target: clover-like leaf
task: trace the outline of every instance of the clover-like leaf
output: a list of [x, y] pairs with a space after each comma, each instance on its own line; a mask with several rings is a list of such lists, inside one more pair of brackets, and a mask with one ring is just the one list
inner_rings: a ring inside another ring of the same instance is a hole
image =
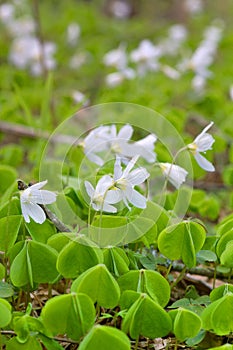
[[129, 339], [123, 332], [118, 329], [111, 327], [96, 325], [90, 331], [85, 337], [81, 343], [80, 342], [79, 350], [94, 350], [98, 349], [105, 350], [130, 350], [131, 348]]
[[100, 264], [89, 269], [80, 275], [73, 283], [71, 287], [72, 292], [80, 293], [84, 293], [88, 295], [93, 301], [93, 302], [97, 302], [100, 306], [107, 308], [111, 308], [115, 307], [118, 303], [120, 296], [120, 289], [117, 283], [113, 277], [104, 264]]
[[85, 294], [79, 293], [73, 293], [56, 296], [48, 301], [47, 302], [42, 310], [41, 317], [42, 321], [45, 326], [53, 335], [60, 334], [65, 334], [69, 337], [74, 340], [78, 340], [88, 332], [90, 328], [94, 325], [95, 319], [95, 310], [93, 302], [89, 296]]
[[159, 273], [157, 271], [145, 270], [141, 270], [129, 271], [129, 272], [119, 277], [118, 282], [120, 287], [122, 291], [131, 290], [142, 293], [146, 293], [154, 300], [164, 307], [168, 302], [170, 298], [170, 288], [169, 284], [165, 278]]
[[171, 260], [175, 260], [182, 259], [185, 265], [190, 268], [196, 265], [196, 254], [202, 247], [204, 243], [206, 236], [206, 232], [204, 228], [201, 224], [195, 222], [189, 221], [185, 221], [180, 223], [170, 226], [162, 231], [158, 239], [158, 246], [161, 253]]

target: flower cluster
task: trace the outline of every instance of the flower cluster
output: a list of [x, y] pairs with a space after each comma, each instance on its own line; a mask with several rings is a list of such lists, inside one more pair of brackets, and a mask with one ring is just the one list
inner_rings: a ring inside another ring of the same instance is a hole
[[88, 159], [100, 166], [104, 165], [104, 159], [99, 156], [98, 154], [104, 151], [111, 151], [115, 155], [121, 157], [125, 161], [126, 161], [137, 155], [142, 157], [150, 163], [153, 163], [156, 159], [156, 155], [154, 151], [154, 144], [157, 139], [156, 135], [152, 134], [149, 135], [143, 139], [135, 142], [131, 141], [131, 138], [133, 134], [133, 129], [131, 125], [127, 124], [122, 127], [118, 133], [115, 124], [109, 126], [107, 125], [98, 127], [90, 132], [80, 145], [84, 148], [84, 152]]
[[[147, 39], [143, 39], [135, 49], [128, 53], [126, 51], [126, 44], [120, 44], [118, 48], [112, 50], [105, 54], [103, 61], [106, 66], [113, 67], [116, 71], [109, 73], [106, 77], [107, 86], [114, 87], [120, 84], [125, 80], [131, 80], [139, 76], [143, 76], [150, 72], [161, 72], [171, 79], [176, 80], [180, 79], [186, 72], [191, 70], [194, 76], [191, 83], [193, 90], [199, 93], [204, 91], [206, 80], [213, 76], [209, 68], [213, 61], [220, 41], [222, 37], [222, 32], [223, 28], [222, 23], [218, 22], [207, 27], [203, 34], [203, 39], [193, 52], [189, 52], [184, 46], [187, 36], [187, 30], [184, 25], [178, 24], [174, 25], [169, 28], [167, 37], [163, 38], [156, 44]], [[196, 7], [190, 8], [190, 2], [186, 1], [187, 11], [194, 12], [200, 10], [203, 3], [196, 1]], [[178, 60], [173, 67], [169, 64], [164, 63], [164, 58], [170, 56], [178, 56]]]
[[[188, 172], [180, 166], [174, 163], [158, 162], [154, 149], [154, 145], [157, 139], [155, 135], [151, 134], [138, 141], [130, 141], [133, 131], [132, 126], [128, 124], [124, 125], [118, 132], [115, 124], [101, 126], [91, 131], [82, 142], [83, 149], [89, 160], [99, 165], [104, 165], [104, 160], [98, 153], [110, 150], [114, 153], [115, 159], [113, 174], [104, 174], [98, 181], [95, 188], [88, 180], [84, 182], [86, 191], [90, 199], [90, 206], [96, 211], [112, 213], [116, 213], [119, 209], [115, 205], [121, 202], [130, 210], [132, 206], [142, 209], [146, 209], [147, 198], [138, 191], [138, 186], [140, 186], [151, 176], [145, 167], [135, 167], [140, 156], [150, 163], [159, 166], [165, 178], [177, 189], [185, 182]], [[30, 222], [30, 217], [36, 222], [41, 224], [45, 221], [46, 217], [44, 209], [41, 205], [52, 204], [56, 199], [56, 194], [50, 191], [40, 189], [48, 182], [42, 181], [23, 190], [20, 197], [22, 213], [26, 222]], [[186, 150], [191, 152], [199, 165], [201, 167], [207, 171], [214, 171], [214, 167], [201, 153], [211, 149], [215, 139], [207, 132], [213, 124], [213, 121], [203, 129], [203, 130], [192, 142], [178, 152]]]
[[[28, 15], [24, 15], [23, 17], [17, 17], [17, 7], [20, 4], [3, 4], [0, 8], [0, 19], [13, 39], [10, 47], [9, 58], [9, 62], [20, 69], [28, 69], [32, 75], [37, 76], [41, 75], [44, 70], [53, 70], [56, 66], [54, 55], [56, 51], [56, 45], [52, 42], [41, 42], [36, 35], [36, 25], [32, 17]], [[26, 5], [22, 3], [21, 6]]]

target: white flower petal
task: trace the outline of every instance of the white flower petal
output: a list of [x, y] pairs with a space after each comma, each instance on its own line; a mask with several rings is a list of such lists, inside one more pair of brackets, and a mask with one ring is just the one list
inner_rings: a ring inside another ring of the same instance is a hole
[[122, 177], [126, 178], [129, 173], [134, 166], [137, 161], [139, 157], [139, 155], [135, 155], [137, 156], [134, 156], [128, 164], [124, 171], [123, 172]]
[[145, 168], [140, 168], [133, 170], [128, 176], [127, 178], [128, 180], [133, 186], [138, 185], [144, 182], [150, 175]]
[[28, 223], [30, 222], [30, 218], [28, 214], [28, 203], [25, 203], [21, 201], [21, 206], [22, 214], [24, 218], [24, 220]]
[[115, 213], [117, 212], [117, 208], [116, 208], [113, 206], [105, 202], [103, 206], [103, 211], [106, 212]]
[[119, 179], [120, 177], [121, 179], [122, 173], [121, 160], [119, 156], [116, 156], [116, 160], [114, 166], [114, 179], [115, 181]]
[[130, 140], [131, 137], [133, 133], [133, 129], [131, 125], [127, 124], [123, 126], [120, 130], [118, 134], [118, 138], [122, 139], [126, 141]]
[[133, 189], [131, 194], [129, 198], [128, 196], [127, 199], [128, 199], [130, 203], [132, 203], [135, 207], [143, 209], [146, 208], [146, 201], [147, 201], [145, 197], [141, 194], [135, 190]]
[[95, 154], [90, 152], [86, 153], [85, 153], [88, 159], [96, 164], [100, 166], [102, 166], [104, 163], [103, 159]]
[[92, 185], [89, 181], [85, 181], [84, 183], [85, 185], [86, 191], [89, 197], [92, 198], [94, 194], [95, 191], [93, 186]]
[[204, 152], [211, 149], [212, 147], [212, 145], [215, 141], [211, 134], [205, 133], [207, 134], [203, 134], [202, 137], [199, 138], [198, 141], [195, 142], [197, 147], [197, 151], [200, 152]]
[[26, 191], [29, 190], [31, 192], [35, 190], [38, 190], [47, 184], [48, 181], [46, 179], [45, 181], [39, 182], [28, 187], [29, 188], [24, 191], [28, 192]]
[[197, 162], [201, 168], [207, 171], [211, 172], [215, 171], [215, 167], [213, 166], [211, 162], [210, 162], [204, 157], [199, 153], [197, 152], [194, 156]]
[[[28, 218], [27, 216], [29, 216], [37, 223], [41, 224], [46, 220], [46, 216], [42, 208], [38, 205], [34, 203], [24, 203], [23, 208], [24, 206], [24, 215], [26, 212], [25, 222], [29, 222], [30, 221], [26, 221]], [[23, 213], [23, 210], [22, 211]]]
[[181, 185], [186, 179], [186, 175], [187, 177], [188, 173], [186, 170], [179, 166], [174, 164], [168, 163], [161, 163], [160, 165], [162, 170], [164, 174], [168, 179], [171, 184], [176, 188], [178, 189]]
[[108, 175], [103, 175], [105, 176], [101, 177], [97, 184], [96, 188], [96, 192], [100, 194], [105, 195], [107, 190], [111, 188], [112, 185], [113, 187], [113, 179]]
[[44, 190], [36, 190], [31, 193], [30, 200], [31, 201], [38, 204], [50, 204], [56, 201], [56, 194], [50, 191]]
[[122, 191], [118, 189], [113, 189], [115, 190], [109, 190], [106, 195], [105, 200], [106, 203], [110, 203], [113, 204], [120, 202], [122, 199]]

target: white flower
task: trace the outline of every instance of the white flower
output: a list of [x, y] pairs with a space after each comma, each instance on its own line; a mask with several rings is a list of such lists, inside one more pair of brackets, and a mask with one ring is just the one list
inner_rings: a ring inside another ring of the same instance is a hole
[[127, 124], [122, 127], [117, 133], [116, 125], [112, 124], [114, 125], [108, 126], [101, 126], [91, 131], [85, 139], [79, 144], [84, 147], [84, 152], [89, 160], [101, 166], [104, 164], [104, 160], [100, 156], [95, 153], [106, 151], [111, 151], [115, 155], [120, 157], [127, 163], [132, 158], [137, 155], [141, 156], [143, 158], [152, 164], [156, 160], [156, 155], [154, 152], [154, 144], [157, 138], [154, 134], [150, 134], [143, 139], [136, 142], [131, 142], [131, 138], [133, 133], [133, 129], [131, 125]]
[[148, 71], [158, 71], [160, 66], [158, 59], [161, 55], [162, 53], [160, 48], [154, 45], [151, 41], [147, 40], [143, 40], [139, 45], [139, 47], [131, 52], [131, 61], [137, 64], [137, 67], [139, 75], [143, 75]]
[[122, 70], [126, 68], [127, 64], [127, 60], [126, 49], [125, 44], [120, 44], [118, 48], [110, 51], [107, 53], [105, 55], [103, 59], [104, 65], [114, 67], [120, 70]]
[[188, 173], [186, 170], [179, 166], [174, 164], [168, 163], [160, 163], [159, 165], [162, 171], [165, 176], [174, 187], [178, 189], [181, 185], [186, 179], [186, 175], [187, 177]]
[[122, 127], [118, 133], [117, 132], [115, 124], [111, 126], [111, 145], [110, 147], [112, 152], [118, 156], [124, 159], [131, 158], [137, 155], [145, 159], [149, 162], [154, 162], [156, 158], [156, 154], [154, 152], [154, 144], [157, 138], [153, 133], [149, 135], [143, 139], [136, 142], [129, 143], [133, 133], [133, 129], [131, 125], [127, 124]]
[[21, 192], [20, 198], [22, 213], [24, 218], [26, 222], [30, 223], [30, 217], [36, 222], [40, 224], [41, 224], [46, 220], [46, 216], [44, 210], [38, 205], [40, 204], [44, 205], [46, 204], [50, 204], [56, 201], [56, 194], [50, 191], [46, 190], [41, 190], [42, 187], [46, 185], [47, 181], [48, 180], [41, 182], [40, 182], [33, 185], [27, 188]]
[[32, 74], [37, 76], [42, 74], [43, 70], [43, 64], [47, 70], [51, 70], [55, 68], [56, 62], [53, 56], [56, 50], [56, 44], [49, 42], [44, 43], [42, 48], [38, 39], [32, 36], [25, 36], [23, 37], [18, 37], [13, 41], [10, 52], [9, 59], [11, 63], [18, 67], [22, 69], [29, 68]]
[[124, 170], [122, 170], [120, 158], [117, 156], [114, 167], [114, 189], [109, 191], [108, 195], [112, 200], [119, 201], [119, 199], [122, 199], [125, 205], [130, 209], [129, 202], [135, 206], [142, 209], [146, 208], [146, 203], [147, 199], [144, 196], [134, 189], [134, 186], [139, 185], [145, 181], [149, 176], [149, 174], [145, 168], [139, 168], [132, 170], [139, 156], [135, 156], [128, 164]]
[[113, 185], [113, 179], [108, 175], [104, 175], [98, 182], [96, 188], [96, 190], [89, 181], [85, 181], [85, 186], [87, 193], [91, 200], [91, 203], [90, 203], [94, 210], [99, 211], [101, 211], [113, 213], [117, 212], [117, 208], [111, 205], [116, 203], [120, 201], [120, 198], [115, 196], [108, 195], [108, 191]]
[[135, 78], [135, 71], [131, 68], [126, 68], [119, 71], [108, 74], [105, 79], [107, 85], [112, 88], [117, 86], [121, 84], [126, 80], [131, 80]]
[[207, 171], [213, 172], [215, 169], [213, 165], [204, 157], [199, 153], [202, 152], [206, 153], [205, 152], [212, 149], [212, 145], [215, 141], [213, 137], [208, 133], [207, 132], [212, 126], [214, 123], [212, 122], [206, 126], [203, 130], [195, 139], [192, 143], [187, 146], [190, 151], [191, 151], [200, 167]]
[[67, 37], [67, 41], [70, 46], [75, 46], [77, 43], [80, 36], [80, 34], [81, 30], [79, 25], [77, 23], [73, 22], [74, 23], [69, 24], [67, 28], [67, 34], [66, 32]]

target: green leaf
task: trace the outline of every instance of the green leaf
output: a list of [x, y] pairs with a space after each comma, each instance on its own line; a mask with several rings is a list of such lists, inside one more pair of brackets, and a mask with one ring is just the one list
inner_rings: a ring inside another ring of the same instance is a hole
[[161, 274], [156, 271], [144, 270], [143, 269], [138, 271], [130, 271], [119, 278], [118, 281], [121, 291], [131, 290], [142, 293], [146, 293], [154, 300], [164, 307], [168, 302], [170, 298], [170, 288], [169, 284], [165, 278]]
[[121, 331], [118, 329], [106, 326], [95, 325], [91, 330], [85, 337], [81, 343], [80, 342], [79, 350], [97, 350], [95, 349], [107, 350], [111, 349], [112, 350], [129, 350], [131, 349], [130, 342], [129, 338]]
[[43, 309], [41, 315], [42, 321], [45, 326], [53, 335], [60, 334], [65, 334], [69, 337], [74, 340], [78, 340], [87, 333], [90, 328], [94, 325], [95, 319], [95, 309], [92, 301], [90, 297], [86, 295], [81, 293], [78, 294], [74, 293], [69, 294], [57, 296], [49, 300], [48, 300]]
[[41, 334], [38, 335], [38, 336], [42, 342], [46, 349], [47, 350], [63, 350], [64, 348], [56, 341]]
[[210, 298], [211, 302], [213, 302], [221, 298], [226, 294], [229, 292], [233, 293], [233, 285], [231, 284], [226, 283], [226, 284], [220, 286], [212, 290], [210, 294]]
[[24, 246], [15, 258], [12, 263], [10, 273], [10, 277], [13, 284], [17, 287], [21, 287], [30, 284], [32, 288], [34, 283], [53, 283], [59, 275], [58, 271], [56, 270], [57, 252], [52, 248], [42, 243], [37, 242], [32, 241], [25, 242]]
[[111, 247], [109, 248], [105, 248], [103, 252], [104, 260], [104, 262], [110, 272], [117, 276], [117, 277], [129, 271], [129, 260], [125, 252], [122, 248], [116, 247]]
[[5, 282], [1, 281], [0, 282], [0, 298], [8, 298], [14, 295], [14, 291], [13, 287], [9, 284]]
[[8, 216], [0, 219], [0, 250], [7, 252], [14, 244], [17, 238], [17, 237], [22, 220], [22, 217], [18, 215], [14, 215], [12, 216]]
[[19, 198], [14, 197], [9, 199], [6, 203], [5, 199], [0, 207], [0, 218], [7, 217], [5, 216], [17, 215], [21, 215], [20, 202]]
[[11, 309], [11, 305], [7, 302], [9, 301], [3, 300], [5, 299], [0, 298], [0, 326], [1, 328], [5, 327], [10, 323], [12, 316]]
[[15, 186], [16, 184], [17, 174], [15, 170], [11, 167], [6, 165], [0, 165], [0, 179], [1, 177], [0, 186], [0, 194], [2, 194], [10, 187], [11, 187], [14, 182], [15, 182]]
[[28, 338], [28, 340], [24, 343], [20, 343], [17, 339], [16, 337], [12, 338], [8, 341], [6, 346], [6, 350], [42, 350], [40, 343], [35, 337], [32, 336]]
[[220, 335], [226, 335], [230, 334], [233, 330], [233, 320], [232, 316], [233, 304], [233, 295], [230, 291], [221, 298], [216, 300], [205, 309], [202, 314], [203, 328], [207, 330], [213, 330], [215, 334]]
[[196, 265], [196, 253], [200, 250], [203, 245], [205, 240], [206, 234], [205, 230], [203, 226], [197, 223], [189, 221], [185, 221], [171, 226], [162, 231], [158, 239], [158, 246], [161, 253], [171, 260], [175, 260], [182, 259], [185, 265], [190, 268]]
[[226, 244], [226, 245], [225, 249], [221, 255], [220, 258], [220, 263], [225, 266], [231, 268], [233, 268], [233, 239]]
[[149, 296], [145, 294], [141, 294], [140, 296], [129, 309], [122, 323], [122, 329], [125, 333], [129, 333], [130, 337], [136, 340], [140, 335], [151, 339], [166, 336], [170, 332], [172, 324], [170, 318], [164, 309], [158, 304], [152, 300]]
[[39, 224], [31, 220], [30, 223], [27, 223], [25, 224], [28, 231], [33, 240], [43, 243], [47, 243], [47, 240], [56, 233], [56, 229], [54, 225], [52, 224], [47, 220], [45, 221], [41, 224]]
[[201, 328], [202, 324], [202, 321], [200, 317], [195, 313], [189, 310], [182, 308], [178, 308], [180, 309], [170, 311], [169, 314], [173, 322], [173, 332], [177, 339], [181, 341], [185, 341], [186, 339], [195, 337], [199, 332]]
[[80, 293], [84, 293], [88, 295], [92, 299], [94, 303], [97, 302], [101, 306], [107, 308], [114, 308], [118, 303], [120, 296], [120, 289], [117, 283], [108, 270], [105, 265], [100, 264], [89, 269], [80, 275], [77, 279], [73, 281], [71, 288], [72, 292]]
[[103, 254], [99, 247], [85, 237], [84, 235], [81, 235], [72, 241], [63, 248], [59, 254], [57, 262], [57, 268], [60, 273], [67, 278], [74, 278], [76, 277], [91, 267], [99, 264], [103, 263]]
[[77, 235], [76, 233], [55, 233], [57, 234], [53, 235], [48, 239], [47, 244], [53, 248], [58, 252], [59, 252], [72, 240], [76, 240], [74, 239], [78, 236]]
[[216, 253], [219, 258], [220, 258], [228, 243], [229, 242], [233, 240], [233, 227], [232, 229], [226, 232], [221, 236], [217, 242], [216, 247]]

